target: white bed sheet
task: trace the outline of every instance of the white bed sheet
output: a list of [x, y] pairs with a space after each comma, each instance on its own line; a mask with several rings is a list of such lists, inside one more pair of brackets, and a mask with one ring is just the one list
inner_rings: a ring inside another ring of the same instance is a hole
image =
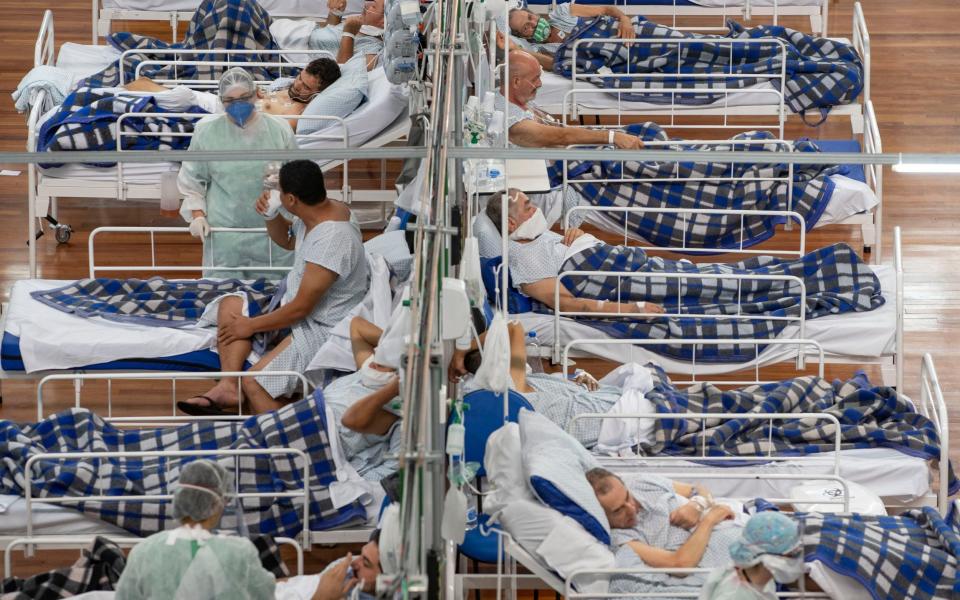
[[216, 337], [214, 328], [196, 329], [177, 329], [165, 327], [150, 327], [109, 321], [99, 318], [83, 318], [62, 312], [30, 298], [30, 292], [58, 287], [70, 282], [55, 280], [22, 280], [14, 283], [5, 322], [5, 331], [20, 337], [20, 349], [26, 371], [73, 368], [132, 357], [155, 358], [172, 356], [214, 347]]
[[[826, 316], [806, 321], [804, 338], [818, 341], [823, 348], [826, 357], [858, 358], [868, 360], [890, 355], [894, 349], [896, 333], [896, 272], [890, 265], [872, 266], [880, 281], [886, 304], [873, 311]], [[633, 362], [644, 364], [651, 362], [658, 364], [669, 373], [687, 374], [691, 372], [691, 363], [667, 358], [640, 347], [626, 344], [587, 344], [576, 346], [574, 350], [620, 363]], [[733, 372], [756, 364], [765, 365], [787, 360], [795, 353], [796, 346], [782, 345], [770, 345], [755, 359], [745, 363], [729, 363], [717, 364], [697, 363], [697, 374], [715, 374]], [[543, 314], [523, 313], [510, 316], [520, 320], [527, 331], [536, 331], [541, 348], [554, 344], [553, 316]], [[570, 340], [580, 338], [606, 340], [611, 338], [597, 329], [563, 317], [560, 328], [561, 348]], [[780, 339], [798, 339], [799, 326], [791, 323], [782, 333]]]
[[[839, 223], [854, 215], [868, 211], [879, 204], [880, 200], [869, 186], [862, 182], [840, 175], [834, 175], [829, 178], [834, 182], [834, 191], [823, 213], [814, 228]], [[623, 225], [605, 213], [593, 211], [588, 211], [583, 213], [587, 222], [605, 230], [617, 233], [623, 233]], [[641, 238], [628, 230], [628, 238], [635, 240]]]
[[[313, 0], [259, 0], [259, 4], [272, 16], [322, 17], [326, 17], [328, 10], [326, 3]], [[175, 11], [194, 10], [200, 5], [200, 0], [102, 0], [103, 8], [149, 11]], [[348, 0], [346, 12], [350, 14], [359, 14], [363, 7], [363, 0]]]
[[[68, 506], [35, 502], [33, 506], [33, 534], [38, 535], [69, 535], [92, 534], [122, 535], [128, 538], [131, 534], [123, 529], [95, 518]], [[0, 536], [21, 536], [26, 534], [27, 511], [25, 498], [19, 496], [3, 494], [0, 498]]]
[[[834, 452], [826, 452], [816, 457], [740, 467], [718, 467], [686, 461], [681, 462], [632, 459], [628, 463], [599, 456], [600, 462], [617, 471], [642, 470], [646, 473], [657, 472], [691, 472], [690, 479], [703, 483], [716, 496], [741, 497], [788, 497], [790, 489], [805, 482], [800, 480], [712, 479], [708, 472], [809, 475], [824, 475], [832, 473]], [[894, 498], [898, 501], [911, 501], [930, 492], [930, 470], [924, 458], [909, 455], [890, 448], [868, 448], [841, 451], [839, 464], [841, 478], [861, 485], [883, 498]]]

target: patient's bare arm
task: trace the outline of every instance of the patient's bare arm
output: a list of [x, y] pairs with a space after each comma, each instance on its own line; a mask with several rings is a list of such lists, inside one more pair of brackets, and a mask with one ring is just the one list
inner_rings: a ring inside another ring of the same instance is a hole
[[150, 79], [145, 77], [141, 77], [123, 86], [127, 91], [144, 92], [162, 92], [169, 91], [169, 88], [154, 82]]

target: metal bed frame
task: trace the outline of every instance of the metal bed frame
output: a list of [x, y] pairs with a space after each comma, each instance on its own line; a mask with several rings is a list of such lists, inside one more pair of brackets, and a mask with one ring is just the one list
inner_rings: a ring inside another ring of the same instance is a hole
[[[864, 250], [869, 251], [871, 264], [880, 264], [882, 257], [882, 236], [878, 234], [882, 230], [883, 208], [882, 166], [878, 165], [864, 165], [865, 183], [878, 200], [877, 205], [866, 211], [851, 215], [831, 225], [859, 225], [862, 233]], [[680, 177], [677, 163], [674, 175], [668, 178], [644, 178], [590, 179], [589, 183], [656, 182], [672, 183], [680, 181], [768, 181], [781, 183], [787, 187], [788, 193], [787, 211], [793, 211], [793, 177], [794, 165], [789, 163], [787, 176], [766, 178], [748, 177], [739, 178], [733, 177]], [[788, 153], [795, 152], [795, 142], [781, 139], [765, 140], [691, 140], [656, 142], [647, 142], [644, 146], [654, 148], [688, 144], [715, 146], [748, 146], [753, 144], [773, 147], [771, 151]], [[876, 117], [872, 103], [868, 101], [865, 107], [865, 127], [860, 141], [864, 151], [870, 153], [882, 153], [882, 144]], [[602, 213], [616, 213], [631, 212], [631, 209], [610, 207], [579, 206], [574, 208], [570, 212]], [[799, 214], [781, 215], [787, 218], [785, 229], [791, 229], [794, 224], [800, 224], [801, 235], [806, 226], [798, 219]], [[564, 161], [563, 186], [578, 183], [577, 179], [569, 177], [569, 161]], [[638, 239], [628, 228], [625, 221], [622, 231], [625, 245], [631, 239]], [[660, 249], [688, 252], [697, 252], [698, 248], [691, 248], [685, 244], [681, 247]], [[614, 230], [611, 224], [593, 224], [615, 233], [621, 233], [620, 229]], [[567, 229], [569, 212], [563, 220], [563, 228]], [[742, 247], [734, 251], [744, 253], [751, 253]], [[671, 213], [686, 212], [679, 209], [669, 209]], [[718, 211], [714, 212], [737, 214], [738, 211]], [[644, 209], [640, 212], [657, 212], [653, 209]], [[698, 213], [707, 214], [712, 211], [699, 210]], [[754, 210], [752, 214], [763, 214]]]
[[[584, 116], [642, 116], [669, 117], [663, 126], [703, 129], [713, 127], [736, 127], [740, 129], [774, 129], [779, 132], [777, 138], [784, 139], [783, 130], [790, 113], [784, 104], [786, 75], [784, 64], [780, 74], [762, 76], [771, 82], [773, 89], [713, 90], [694, 90], [669, 86], [646, 90], [599, 88], [588, 81], [597, 74], [572, 72], [573, 89], [567, 91], [561, 101], [538, 99], [537, 106], [547, 112], [562, 115], [566, 122], [578, 122]], [[864, 84], [860, 95], [853, 103], [831, 107], [830, 116], [847, 116], [850, 120], [854, 135], [863, 134], [866, 105], [870, 101], [871, 55], [870, 37], [861, 5], [858, 1], [854, 6], [851, 43], [863, 62]], [[708, 92], [724, 98], [712, 104], [703, 106], [668, 103], [661, 105], [644, 104], [639, 106], [622, 100], [624, 94], [640, 94], [644, 91], [674, 97], [695, 92]], [[670, 40], [636, 38], [632, 39], [582, 39], [574, 43], [575, 54], [582, 44], [598, 41], [631, 44], [646, 44], [669, 45], [679, 47], [697, 42], [697, 40]], [[781, 39], [758, 38], [749, 40], [717, 40], [716, 44], [732, 47], [736, 45], [761, 46], [776, 45], [785, 53], [785, 46]], [[617, 107], [595, 108], [581, 105], [577, 97], [607, 95], [617, 97]], [[769, 104], [736, 106], [729, 105], [732, 99], [745, 94], [761, 94], [772, 98]], [[721, 125], [682, 125], [677, 121], [690, 116], [716, 116]], [[761, 123], [730, 125], [730, 117], [765, 117], [770, 120]], [[675, 74], [619, 74], [615, 76], [624, 79], [640, 78], [667, 79]], [[705, 80], [716, 79], [743, 78], [748, 76], [720, 72], [697, 76]], [[503, 65], [493, 66], [493, 78]]]
[[[645, 4], [641, 2], [629, 3], [617, 0], [611, 3], [628, 16], [638, 15], [659, 17], [664, 16], [672, 16], [671, 27], [683, 29], [677, 26], [678, 18], [693, 17], [719, 16], [719, 25], [710, 29], [725, 30], [724, 22], [729, 18], [741, 18], [748, 21], [755, 17], [772, 16], [774, 25], [778, 24], [781, 17], [805, 16], [809, 18], [812, 33], [821, 37], [827, 36], [829, 13], [829, 0], [816, 0], [806, 5], [782, 5], [776, 0], [768, 5], [758, 5], [756, 0], [728, 0], [720, 6], [678, 5], [675, 0], [673, 5], [653, 4]], [[550, 3], [528, 4], [527, 9], [540, 14], [546, 14], [558, 4], [554, 0]]]
[[[554, 361], [564, 365], [568, 363], [570, 358], [580, 356], [591, 356], [590, 351], [576, 350], [585, 346], [610, 345], [625, 347], [625, 356], [628, 361], [632, 347], [666, 343], [683, 345], [689, 342], [710, 344], [716, 342], [751, 344], [757, 347], [755, 366], [759, 368], [762, 357], [759, 347], [763, 345], [782, 345], [791, 339], [804, 339], [806, 313], [802, 308], [799, 317], [779, 317], [771, 320], [788, 320], [797, 323], [799, 328], [796, 338], [781, 337], [765, 340], [644, 340], [585, 338], [572, 339], [561, 347], [560, 319], [565, 316], [599, 316], [599, 313], [583, 313], [554, 309], [554, 342], [552, 347], [540, 349], [545, 355], [549, 355]], [[893, 353], [874, 358], [866, 357], [852, 357], [829, 354], [824, 357], [815, 355], [811, 357], [817, 361], [822, 360], [829, 364], [877, 365], [881, 368], [884, 384], [903, 389], [903, 341], [904, 307], [902, 252], [899, 227], [894, 229], [894, 267], [897, 282], [895, 291], [886, 290], [896, 298], [897, 308]], [[580, 271], [564, 271], [559, 274], [555, 291], [555, 303], [559, 290], [559, 280], [565, 276], [589, 274], [594, 272]], [[811, 353], [797, 350], [796, 359], [800, 370]], [[646, 273], [623, 273], [622, 278], [648, 278], [655, 275]], [[742, 280], [755, 278], [755, 276], [738, 276], [711, 275], [712, 278]], [[744, 366], [733, 362], [724, 372], [735, 372]], [[684, 279], [684, 274], [666, 274], [668, 278]], [[695, 373], [697, 365], [695, 360], [688, 363]], [[601, 316], [611, 318], [619, 315], [605, 313]], [[748, 318], [741, 315], [731, 315], [727, 318]], [[693, 279], [706, 277], [694, 275]], [[805, 291], [801, 285], [801, 293], [805, 295]], [[764, 317], [754, 317], [763, 320], [769, 320]], [[791, 278], [777, 277], [782, 280]], [[611, 273], [602, 272], [605, 276]]]

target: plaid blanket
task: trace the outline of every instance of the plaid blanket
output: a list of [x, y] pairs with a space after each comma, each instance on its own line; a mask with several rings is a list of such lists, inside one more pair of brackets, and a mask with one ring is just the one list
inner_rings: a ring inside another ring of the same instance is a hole
[[[25, 579], [14, 577], [4, 580], [0, 586], [0, 600], [55, 600], [72, 597], [86, 592], [114, 590], [125, 567], [125, 555], [120, 548], [106, 538], [97, 536], [90, 548], [83, 550], [80, 558], [70, 567], [37, 574]], [[262, 566], [278, 577], [287, 577], [291, 574], [282, 559], [277, 544], [271, 536], [254, 536], [251, 540], [258, 549]]]
[[960, 597], [960, 580], [957, 575], [960, 564], [960, 529], [952, 512], [946, 519], [930, 506], [919, 510], [912, 510], [897, 516], [841, 515], [809, 513], [796, 515], [800, 521], [806, 561], [819, 560], [836, 572], [852, 577], [862, 584], [876, 600], [909, 600], [954, 599]]
[[[642, 339], [701, 338], [767, 339], [776, 337], [787, 325], [789, 321], [761, 319], [773, 316], [799, 316], [801, 303], [805, 303], [807, 319], [826, 315], [873, 310], [884, 303], [879, 280], [848, 245], [840, 244], [818, 249], [796, 260], [788, 261], [767, 256], [756, 256], [741, 262], [701, 264], [648, 257], [640, 248], [600, 244], [566, 259], [561, 271], [604, 271], [610, 274], [568, 276], [561, 283], [576, 297], [622, 302], [645, 301], [660, 304], [669, 312], [727, 315], [757, 315], [750, 319], [706, 317], [665, 317], [637, 320], [578, 317], [579, 321], [601, 330], [612, 337]], [[698, 347], [678, 347], [665, 343], [646, 347], [653, 351], [676, 359], [706, 362], [742, 362], [752, 359], [763, 347], [736, 344]], [[770, 275], [799, 277], [806, 285], [806, 297], [801, 297], [798, 283], [781, 280], [669, 279], [654, 276], [642, 278], [618, 278], [618, 272]], [[552, 309], [534, 299], [533, 311], [552, 314]]]
[[[278, 50], [269, 30], [272, 18], [255, 0], [205, 0], [197, 7], [182, 43], [170, 44], [151, 37], [124, 32], [110, 35], [107, 40], [113, 47], [122, 52], [129, 50], [143, 50], [145, 54], [130, 54], [121, 65], [121, 60], [79, 83], [80, 87], [114, 87], [120, 85], [121, 68], [126, 82], [134, 81], [136, 67], [142, 60], [173, 60], [173, 55], [149, 54], [148, 50], [179, 49], [197, 49], [198, 53], [178, 56], [182, 60], [207, 61], [224, 61], [227, 57], [202, 52], [202, 50], [239, 50]], [[216, 80], [229, 67], [185, 65], [176, 67], [155, 65], [141, 69], [141, 76], [149, 78], [206, 79]], [[230, 57], [231, 63], [254, 62], [277, 62], [279, 55], [237, 54]], [[249, 67], [256, 79], [268, 80], [280, 77], [277, 69], [262, 67]], [[296, 70], [284, 71], [295, 75]]]
[[62, 287], [49, 290], [40, 290], [30, 293], [34, 299], [58, 310], [85, 318], [98, 317], [113, 321], [164, 327], [183, 327], [195, 325], [209, 304], [227, 294], [243, 292], [246, 297], [250, 317], [269, 311], [275, 298], [278, 302], [277, 286], [261, 278], [253, 282], [243, 282], [237, 279], [215, 280], [169, 280], [155, 276], [147, 280], [133, 279], [82, 279]]
[[[243, 422], [202, 422], [164, 429], [130, 430], [118, 429], [86, 409], [73, 408], [34, 424], [21, 425], [0, 420], [0, 488], [4, 492], [23, 496], [28, 484], [35, 498], [56, 497], [147, 495], [171, 494], [175, 489], [181, 466], [193, 458], [184, 459], [159, 457], [58, 460], [41, 460], [30, 473], [23, 472], [27, 459], [42, 453], [95, 452], [181, 451], [229, 449], [297, 448], [306, 454], [309, 462], [310, 530], [323, 530], [366, 519], [365, 509], [357, 501], [335, 509], [327, 488], [337, 477], [327, 434], [323, 396], [318, 390], [313, 396], [271, 412], [252, 417]], [[236, 474], [240, 494], [302, 491], [303, 461], [288, 455], [259, 455], [219, 459], [227, 470]], [[173, 526], [170, 502], [129, 501], [107, 502], [92, 500], [73, 505], [83, 512], [143, 537]], [[266, 497], [241, 499], [242, 515], [251, 533], [292, 537], [302, 531], [302, 503], [298, 499]], [[226, 529], [236, 529], [236, 518], [225, 517], [220, 525]]]
[[[711, 384], [698, 384], [685, 390], [675, 387], [660, 367], [648, 363], [654, 382], [653, 390], [644, 395], [660, 414], [676, 414], [677, 418], [657, 420], [654, 425], [653, 442], [640, 448], [642, 453], [699, 457], [704, 450], [707, 456], [761, 456], [769, 452], [779, 455], [805, 455], [835, 451], [834, 440], [838, 433], [833, 425], [825, 421], [792, 419], [772, 421], [739, 419], [686, 419], [684, 413], [741, 413], [753, 415], [779, 413], [819, 413], [835, 415], [840, 424], [841, 450], [886, 447], [929, 460], [939, 460], [940, 441], [935, 424], [917, 411], [892, 388], [872, 385], [862, 370], [848, 381], [829, 381], [815, 376], [799, 377], [778, 382], [725, 390]], [[960, 492], [960, 482], [950, 469], [950, 493]]]
[[[101, 150], [114, 151], [118, 149], [118, 139], [124, 150], [170, 150], [188, 148], [191, 138], [180, 135], [159, 136], [151, 135], [125, 136], [120, 140], [117, 130], [118, 118], [125, 113], [138, 112], [157, 113], [157, 117], [132, 117], [124, 120], [122, 133], [127, 134], [159, 133], [180, 134], [193, 133], [195, 119], [163, 116], [170, 112], [158, 106], [153, 96], [132, 96], [115, 93], [109, 90], [95, 89], [83, 87], [68, 95], [56, 113], [43, 123], [38, 134], [37, 145], [39, 151]], [[188, 112], [201, 116], [208, 113], [195, 105]], [[108, 167], [116, 164], [96, 162], [93, 166]], [[54, 167], [60, 164], [50, 163], [43, 166]]]
[[[772, 81], [763, 75], [780, 75], [783, 64], [781, 47], [775, 43], [729, 44], [722, 40], [770, 38], [781, 40], [786, 45], [786, 63], [785, 102], [792, 111], [802, 114], [811, 109], [819, 109], [825, 119], [830, 107], [852, 102], [860, 93], [863, 86], [863, 70], [861, 61], [852, 46], [823, 38], [817, 38], [780, 26], [761, 26], [748, 29], [728, 20], [729, 33], [724, 36], [711, 36], [681, 31], [634, 16], [635, 37], [669, 40], [686, 39], [700, 41], [684, 45], [625, 43], [600, 41], [581, 44], [575, 57], [573, 44], [580, 39], [609, 39], [618, 37], [618, 20], [610, 17], [597, 17], [592, 19], [581, 19], [579, 26], [567, 36], [556, 53], [554, 71], [562, 76], [571, 77], [575, 62], [577, 74], [593, 73], [588, 82], [602, 88], [639, 90], [621, 94], [624, 100], [661, 104], [706, 105], [723, 100], [726, 94], [712, 90], [739, 90]], [[645, 77], [627, 78], [605, 75], [626, 74], [676, 74], [669, 77]], [[720, 73], [738, 77], [703, 79], [697, 75]], [[656, 90], [662, 88], [690, 90], [675, 94]]]
[[[828, 175], [840, 172], [842, 167], [819, 165], [794, 165], [791, 186], [786, 180], [790, 173], [788, 164], [739, 164], [678, 162], [617, 161], [571, 161], [567, 167], [567, 182], [590, 204], [601, 207], [627, 207], [782, 211], [793, 210], [803, 215], [808, 231], [817, 223], [832, 196], [834, 184]], [[630, 213], [612, 212], [604, 215], [616, 223], [620, 231], [626, 221], [628, 230], [654, 245], [661, 246], [732, 249], [753, 246], [773, 236], [777, 225], [787, 221], [783, 216], [657, 213]], [[781, 151], [780, 147], [758, 143], [723, 146], [705, 146], [679, 143], [673, 149], [688, 151], [699, 150], [735, 151]], [[648, 141], [666, 141], [670, 139], [662, 128], [653, 122], [626, 126], [626, 132]], [[547, 163], [552, 187], [563, 185], [563, 161]], [[770, 140], [774, 137], [767, 132], [748, 132], [735, 136], [733, 140]], [[796, 143], [797, 151], [819, 152], [819, 146], [807, 140]], [[691, 181], [619, 181], [625, 179], [668, 179], [674, 177], [702, 179]], [[737, 178], [736, 182], [703, 180], [712, 177]], [[600, 183], [593, 180], [614, 180], [614, 183]]]

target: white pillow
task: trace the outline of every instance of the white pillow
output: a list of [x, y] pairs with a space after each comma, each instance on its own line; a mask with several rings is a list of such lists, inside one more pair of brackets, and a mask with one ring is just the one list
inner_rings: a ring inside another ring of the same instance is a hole
[[[528, 552], [541, 560], [562, 577], [566, 578], [578, 571], [588, 569], [605, 569], [614, 567], [614, 556], [610, 549], [584, 530], [576, 521], [534, 501], [518, 500], [507, 505], [500, 514], [499, 520], [504, 529]], [[603, 594], [607, 592], [607, 579], [601, 578], [595, 579], [584, 577], [577, 579], [577, 590]]]
[[582, 525], [584, 529], [604, 544], [610, 545], [610, 527], [604, 512], [584, 473], [599, 466], [596, 460], [579, 442], [542, 414], [522, 409], [519, 415], [524, 473], [536, 496], [545, 504], [572, 518]]
[[[333, 116], [345, 118], [356, 110], [368, 93], [368, 81], [365, 57], [356, 57], [340, 66], [341, 74], [340, 78], [313, 98], [305, 108], [302, 114], [304, 117], [313, 116]], [[297, 123], [296, 134], [301, 135], [306, 135], [339, 125], [337, 121], [320, 119], [316, 120], [301, 118]]]
[[521, 445], [519, 424], [510, 422], [506, 424], [492, 433], [486, 442], [484, 463], [487, 479], [494, 491], [484, 497], [484, 511], [490, 515], [511, 503], [517, 501], [534, 501], [534, 497], [527, 485], [522, 463], [516, 458], [521, 455]]

